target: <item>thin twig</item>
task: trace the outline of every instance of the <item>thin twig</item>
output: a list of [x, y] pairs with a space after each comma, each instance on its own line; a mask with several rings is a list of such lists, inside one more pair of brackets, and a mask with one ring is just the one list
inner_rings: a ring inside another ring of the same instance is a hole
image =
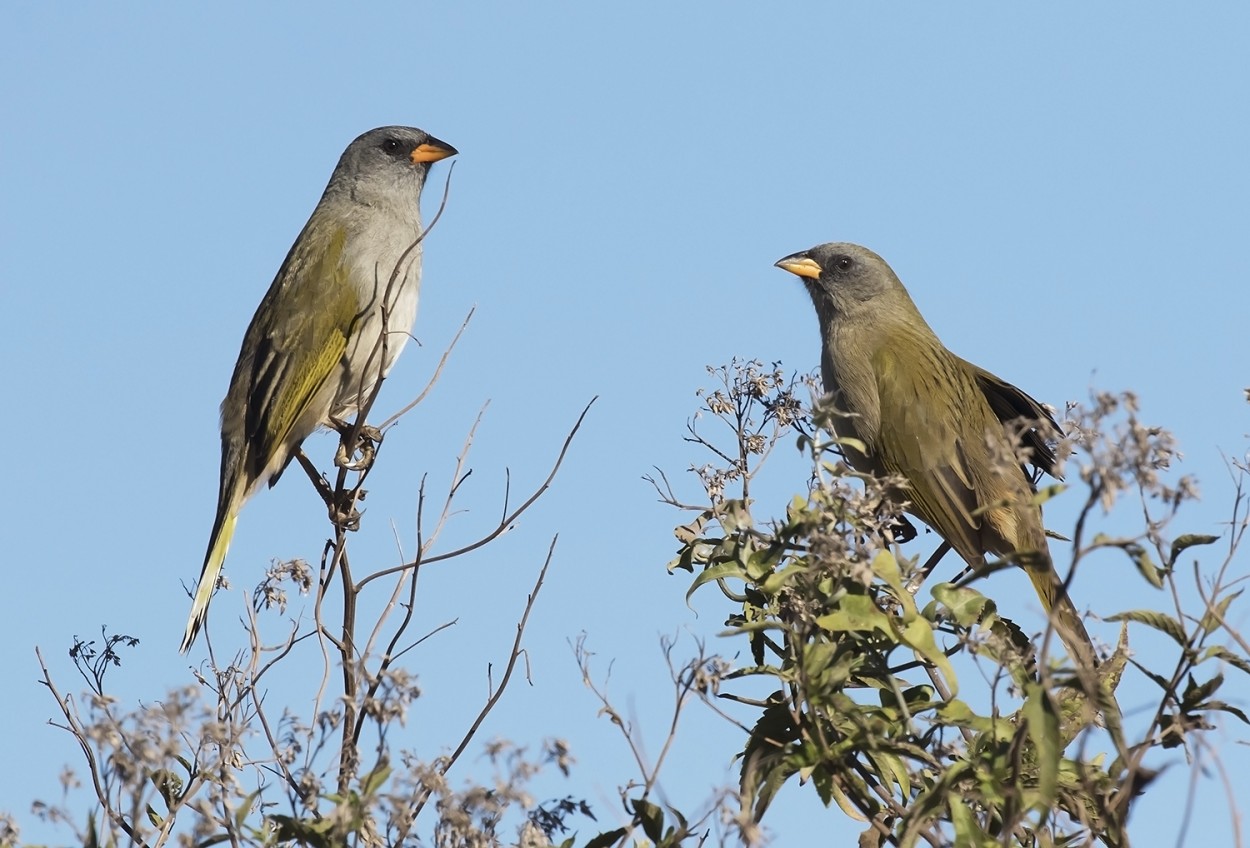
[[[516, 634], [502, 678], [454, 751], [448, 756], [440, 759], [437, 769], [439, 774], [445, 775], [463, 753], [486, 718], [498, 703], [510, 681], [518, 659], [523, 653], [521, 646], [525, 630], [539, 592], [543, 585], [558, 539], [558, 535], [552, 538], [544, 563], [529, 595], [522, 615], [516, 627]], [[413, 806], [412, 819], [416, 818], [430, 797], [429, 789], [423, 789]]]
[[[554, 464], [544, 481], [522, 504], [504, 518], [497, 527], [473, 543], [447, 553], [421, 559], [420, 564], [427, 565], [458, 557], [484, 546], [507, 531], [515, 520], [539, 499], [550, 486], [561, 466], [573, 440], [580, 428], [593, 403], [597, 400], [597, 395], [584, 408], [565, 440]], [[417, 567], [415, 562], [378, 571], [363, 579], [358, 586], [362, 587], [371, 581], [404, 569]]]
[[475, 305], [469, 311], [452, 340], [444, 351], [430, 379], [425, 387], [415, 399], [382, 422], [378, 429], [384, 431], [417, 406], [427, 397], [439, 379], [444, 368], [450, 356], [475, 313], [476, 307]]
[[40, 649], [36, 647], [37, 660], [43, 674], [42, 683], [51, 691], [68, 724], [64, 726], [49, 722], [52, 726], [60, 727], [72, 735], [82, 751], [86, 760], [91, 777], [93, 788], [101, 807], [114, 825], [120, 829], [138, 845], [146, 848], [147, 844], [136, 830], [113, 808], [103, 783], [97, 759], [87, 742], [86, 730], [71, 708], [72, 702], [70, 698], [62, 696], [54, 684]]

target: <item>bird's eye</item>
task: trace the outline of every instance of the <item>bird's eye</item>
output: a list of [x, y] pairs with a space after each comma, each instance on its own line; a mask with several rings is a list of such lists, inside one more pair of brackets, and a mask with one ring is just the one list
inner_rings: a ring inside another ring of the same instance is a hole
[[835, 264], [838, 269], [842, 271], [849, 271], [854, 265], [854, 261], [851, 257], [843, 255], [839, 257], [835, 260]]
[[388, 154], [396, 154], [400, 152], [402, 146], [399, 140], [393, 138], [389, 138], [382, 142], [381, 148]]

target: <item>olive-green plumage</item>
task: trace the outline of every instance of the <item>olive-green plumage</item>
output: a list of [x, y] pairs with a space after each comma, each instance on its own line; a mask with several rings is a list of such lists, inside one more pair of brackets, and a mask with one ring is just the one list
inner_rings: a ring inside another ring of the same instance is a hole
[[1008, 425], [1020, 418], [1028, 423], [1020, 437], [1032, 463], [1052, 474], [1058, 474], [1047, 437], [1059, 433], [1051, 414], [1025, 392], [949, 352], [927, 324], [892, 269], [874, 252], [854, 244], [830, 243], [788, 256], [775, 264], [801, 277], [814, 303], [821, 329], [823, 382], [833, 404], [835, 434], [862, 442], [864, 451], [845, 445], [848, 462], [858, 470], [878, 475], [897, 474], [908, 482], [899, 496], [908, 501], [907, 509], [933, 528], [973, 567], [984, 566], [986, 554], [1013, 558], [1027, 572], [1060, 637], [1078, 664], [1088, 669], [1097, 665], [1093, 646], [1049, 556], [1040, 508], [1032, 501], [1033, 488], [1022, 466], [1002, 458], [1015, 456]]
[[375, 129], [358, 136], [344, 151], [316, 208], [290, 250], [247, 329], [221, 413], [222, 459], [217, 512], [181, 649], [188, 651], [203, 622], [243, 504], [263, 483], [274, 484], [302, 442], [318, 427], [349, 419], [380, 377], [385, 377], [406, 342], [415, 319], [420, 279], [421, 246], [410, 249], [421, 232], [419, 199], [430, 165], [458, 151], [416, 128], [394, 126]]

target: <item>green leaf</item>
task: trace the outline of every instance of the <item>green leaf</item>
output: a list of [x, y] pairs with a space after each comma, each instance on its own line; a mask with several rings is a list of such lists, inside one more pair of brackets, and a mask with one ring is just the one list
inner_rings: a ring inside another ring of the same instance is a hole
[[1208, 701], [1199, 706], [1205, 710], [1221, 711], [1229, 713], [1237, 717], [1245, 723], [1250, 724], [1250, 720], [1244, 712], [1240, 709], [1224, 702], [1220, 701]]
[[1148, 551], [1142, 546], [1133, 542], [1123, 544], [1123, 548], [1133, 562], [1141, 575], [1156, 589], [1162, 589], [1164, 585], [1164, 578], [1165, 572], [1153, 563]]
[[1213, 658], [1221, 660], [1250, 675], [1250, 661], [1243, 657], [1228, 650], [1221, 646], [1213, 646], [1204, 650], [1198, 662]]
[[[870, 820], [863, 814], [838, 782], [833, 781], [830, 785], [832, 799], [843, 813], [855, 821], [866, 823]], [[847, 772], [843, 775], [849, 780], [851, 776], [851, 772]], [[876, 805], [873, 801], [872, 806], [875, 813]], [[861, 793], [861, 800], [865, 799]]]
[[1222, 626], [1226, 621], [1225, 616], [1228, 608], [1232, 601], [1239, 597], [1243, 590], [1237, 590], [1222, 598], [1214, 605], [1214, 609], [1208, 609], [1199, 623], [1205, 634], [1210, 634]]
[[784, 692], [779, 691], [770, 696], [768, 705], [752, 728], [742, 755], [742, 763], [739, 782], [743, 806], [752, 808], [757, 821], [761, 819], [777, 790], [794, 771], [794, 767], [787, 762], [786, 755], [792, 748], [799, 735], [784, 700]]
[[787, 507], [786, 514], [786, 524], [788, 529], [793, 530], [807, 519], [808, 511], [808, 500], [801, 495], [795, 495]]
[[[917, 685], [909, 687], [901, 692], [893, 688], [880, 688], [879, 693], [879, 699], [883, 712], [892, 722], [905, 715], [913, 716], [920, 711], [939, 706], [935, 701], [935, 689], [929, 685]], [[900, 682], [892, 678], [889, 682], [895, 683]]]
[[1060, 722], [1049, 693], [1043, 685], [1029, 685], [1029, 692], [1021, 708], [1029, 736], [1034, 745], [1038, 775], [1038, 791], [1041, 796], [1041, 803], [1043, 810], [1053, 807], [1057, 787], [1062, 748], [1060, 736]]
[[165, 803], [167, 811], [172, 807], [182, 791], [183, 785], [181, 778], [176, 774], [166, 769], [157, 769], [150, 773], [150, 780]]
[[872, 763], [881, 784], [898, 786], [903, 797], [910, 797], [910, 781], [906, 765], [900, 757], [889, 754], [883, 751], [864, 751], [864, 754]]
[[991, 839], [977, 821], [970, 808], [958, 795], [952, 794], [948, 808], [950, 812], [951, 821], [955, 834], [955, 838], [953, 844], [967, 848], [980, 848], [984, 846], [996, 846], [1000, 844], [995, 840]]
[[235, 814], [235, 827], [241, 830], [247, 817], [251, 813], [256, 800], [259, 798], [261, 790], [257, 789], [245, 797], [239, 807]]
[[1130, 621], [1144, 624], [1169, 635], [1183, 648], [1186, 644], [1186, 637], [1181, 625], [1178, 621], [1160, 612], [1149, 610], [1134, 610], [1107, 616], [1105, 620], [1110, 621]]
[[1053, 483], [1039, 488], [1032, 498], [1033, 502], [1040, 506], [1044, 504], [1049, 500], [1057, 497], [1067, 490], [1068, 486], [1063, 483]]
[[689, 545], [698, 539], [712, 516], [712, 510], [704, 510], [700, 515], [691, 522], [687, 524], [679, 526], [674, 529], [674, 534], [678, 540], [684, 545]]
[[812, 784], [824, 806], [828, 807], [832, 801], [834, 790], [834, 782], [831, 774], [826, 768], [815, 768], [811, 774]]
[[694, 560], [695, 546], [699, 543], [695, 542], [682, 548], [679, 552], [678, 556], [671, 560], [666, 565], [666, 570], [671, 574], [678, 569], [693, 573], [695, 564]]
[[714, 581], [725, 578], [737, 578], [745, 581], [747, 577], [739, 563], [729, 561], [709, 566], [702, 571], [694, 580], [686, 594], [687, 604], [695, 591], [701, 586]]
[[1220, 536], [1204, 534], [1184, 534], [1173, 541], [1169, 556], [1169, 568], [1173, 566], [1181, 553], [1189, 547], [1211, 544], [1219, 540]]
[[611, 831], [601, 833], [587, 842], [584, 848], [610, 848], [618, 843], [620, 839], [627, 835], [628, 831], [626, 828], [618, 828]]
[[957, 699], [952, 699], [939, 707], [938, 712], [939, 717], [945, 722], [958, 725], [969, 724], [978, 717], [965, 702]]
[[678, 810], [668, 807], [670, 815], [678, 820], [677, 824], [668, 828], [662, 839], [656, 844], [656, 848], [679, 848], [690, 834], [687, 822]]
[[869, 632], [878, 631], [886, 635], [892, 635], [891, 619], [877, 607], [872, 598], [864, 594], [848, 594], [839, 600], [835, 610], [817, 618], [816, 625], [832, 633], [849, 632]]
[[1011, 619], [995, 615], [989, 618], [989, 625], [986, 629], [988, 638], [979, 649], [1005, 666], [1018, 686], [1022, 687], [1034, 679], [1037, 660], [1035, 647], [1029, 635]]
[[653, 842], [659, 842], [663, 835], [663, 812], [659, 806], [639, 797], [631, 801], [634, 814], [646, 835]]
[[872, 559], [871, 568], [874, 574], [885, 582], [900, 596], [905, 595], [911, 596], [903, 586], [898, 562], [888, 550], [882, 550]]
[[855, 651], [847, 651], [836, 645], [824, 642], [811, 644], [804, 648], [801, 661], [803, 677], [807, 682], [809, 696], [816, 697], [831, 690], [841, 689], [850, 681], [854, 669], [863, 663], [862, 653]]
[[272, 815], [269, 819], [274, 828], [274, 837], [279, 842], [295, 842], [315, 848], [332, 848], [330, 839], [324, 829], [329, 826], [329, 822], [307, 822], [290, 816], [280, 815]]
[[964, 627], [970, 627], [980, 622], [983, 614], [987, 608], [994, 609], [993, 602], [974, 589], [957, 587], [950, 583], [942, 583], [933, 586], [931, 595], [947, 609], [958, 624]]
[[930, 622], [919, 616], [915, 616], [901, 628], [898, 634], [900, 640], [914, 651], [923, 659], [936, 667], [944, 675], [952, 697], [958, 693], [958, 683], [953, 668], [945, 654], [938, 648]]
[[84, 844], [84, 848], [100, 848], [99, 840], [96, 828], [94, 811], [88, 814], [86, 838]]
[[741, 499], [730, 499], [722, 502], [715, 510], [716, 519], [728, 536], [744, 530], [750, 530], [755, 526], [749, 510], [749, 502]]
[[718, 635], [727, 637], [739, 634], [748, 634], [760, 632], [773, 631], [785, 632], [786, 628], [775, 620], [763, 619], [744, 621], [740, 620], [733, 622], [733, 627], [720, 632]]
[[774, 597], [806, 571], [804, 567], [796, 565], [792, 565], [770, 574], [762, 581], [757, 584], [758, 591], [770, 599]]
[[756, 801], [754, 808], [754, 815], [757, 821], [762, 819], [764, 813], [772, 800], [788, 778], [793, 772], [793, 768], [782, 758], [778, 757], [762, 774], [762, 778], [759, 782]]
[[1224, 679], [1219, 673], [1201, 685], [1196, 680], [1191, 673], [1188, 678], [1188, 682], [1181, 700], [1181, 707], [1187, 711], [1197, 708], [1200, 704], [1216, 692], [1222, 684]]
[[935, 705], [936, 689], [927, 683], [908, 687], [903, 693], [905, 701], [910, 711], [914, 712]]
[[993, 719], [976, 713], [963, 701], [955, 699], [937, 707], [936, 713], [942, 723], [971, 729], [981, 734], [989, 734], [989, 739], [1008, 739], [1014, 730], [1010, 720], [1005, 718]]
[[367, 774], [361, 782], [361, 795], [365, 797], [371, 797], [380, 789], [392, 773], [392, 769], [388, 764], [385, 758], [381, 758], [371, 771]]
[[772, 573], [775, 563], [770, 548], [757, 549], [753, 541], [742, 539], [735, 539], [734, 558], [739, 562], [750, 581], [757, 582]]

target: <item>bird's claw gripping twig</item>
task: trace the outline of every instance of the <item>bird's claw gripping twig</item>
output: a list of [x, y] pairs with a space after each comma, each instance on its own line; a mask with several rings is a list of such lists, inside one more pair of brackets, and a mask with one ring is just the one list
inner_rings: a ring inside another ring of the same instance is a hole
[[[357, 472], [364, 471], [370, 468], [376, 455], [377, 445], [383, 440], [380, 429], [367, 424], [356, 425], [352, 423], [335, 420], [332, 424], [342, 437], [334, 459], [335, 466], [348, 471]], [[356, 443], [349, 448], [348, 441], [352, 439], [354, 434]]]
[[361, 521], [361, 513], [355, 506], [355, 501], [363, 498], [365, 494], [363, 490], [354, 494], [346, 491], [343, 498], [329, 502], [328, 507], [329, 518], [335, 527], [340, 527], [346, 531], [353, 532], [359, 529]]

